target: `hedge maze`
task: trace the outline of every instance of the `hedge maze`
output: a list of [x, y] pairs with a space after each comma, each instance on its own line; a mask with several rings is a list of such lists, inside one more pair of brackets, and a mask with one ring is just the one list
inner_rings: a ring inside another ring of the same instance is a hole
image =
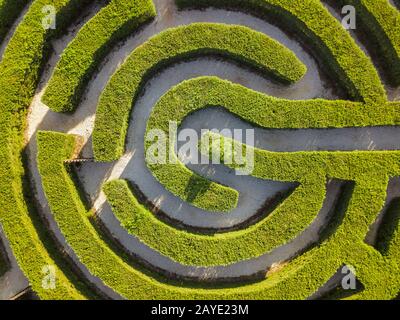
[[[0, 164], [0, 225], [12, 253], [0, 249], [0, 278], [13, 271], [6, 256], [12, 254], [29, 283], [29, 290], [42, 299], [397, 299], [400, 292], [400, 184], [396, 184], [400, 175], [400, 30], [399, 2], [385, 0], [164, 0], [114, 0], [98, 2], [89, 0], [0, 0], [0, 40], [4, 48], [0, 62], [0, 131], [2, 160]], [[221, 164], [214, 167], [215, 172], [225, 172], [221, 179], [184, 162], [175, 148], [179, 140], [170, 127], [173, 122], [180, 131], [192, 119], [210, 120], [211, 109], [234, 117], [256, 132], [256, 142], [254, 146], [217, 132], [207, 131], [199, 141], [199, 156], [210, 158], [217, 157]], [[172, 79], [167, 91], [157, 94], [152, 82], [165, 72], [211, 61], [259, 76], [273, 88], [311, 90], [307, 77], [313, 67], [334, 93], [334, 99], [319, 96], [303, 99], [257, 91], [241, 80], [241, 71], [232, 79], [206, 70], [199, 76]], [[289, 150], [283, 138], [281, 150], [266, 149], [257, 132], [273, 132], [299, 135], [310, 133], [311, 140], [327, 130], [349, 132], [340, 139], [324, 143], [335, 147], [306, 147], [302, 150]], [[254, 168], [246, 178], [238, 175], [233, 179], [250, 181], [259, 188], [279, 182], [288, 187], [258, 201], [246, 184], [227, 183], [227, 179], [244, 166], [236, 160], [242, 152], [254, 154]], [[394, 130], [391, 148], [381, 148], [372, 141], [368, 149], [342, 147], [357, 134]], [[145, 138], [154, 132], [164, 132], [157, 142], [171, 148], [166, 164], [154, 161], [160, 153], [151, 153], [155, 143]], [[344, 5], [356, 8], [357, 32], [345, 29], [338, 18]], [[226, 13], [240, 16], [279, 32], [267, 32], [228, 19]], [[357, 280], [357, 288], [343, 288], [343, 266], [349, 266]], [[144, 100], [155, 101], [145, 117], [138, 116]], [[141, 159], [142, 167], [134, 169], [126, 162], [129, 157]], [[56, 28], [44, 28], [43, 18], [54, 19]], [[233, 161], [227, 161], [226, 145], [234, 148]], [[42, 8], [51, 6], [55, 16], [47, 16]], [[331, 182], [340, 185], [338, 195], [332, 193]], [[255, 206], [259, 209], [245, 217], [243, 211]], [[207, 219], [221, 222], [218, 226], [208, 226]], [[130, 170], [134, 170], [142, 179], [133, 179]], [[45, 285], [50, 275], [54, 285]]]

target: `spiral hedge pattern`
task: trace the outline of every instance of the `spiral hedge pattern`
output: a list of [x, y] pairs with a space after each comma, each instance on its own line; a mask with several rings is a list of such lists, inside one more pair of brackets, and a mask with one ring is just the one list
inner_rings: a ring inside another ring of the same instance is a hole
[[[88, 199], [77, 175], [75, 162], [81, 161], [84, 138], [67, 129], [51, 130], [42, 127], [27, 140], [28, 120], [38, 94], [52, 116], [62, 113], [66, 122], [81, 110], [89, 84], [101, 70], [110, 54], [130, 38], [138, 37], [160, 14], [152, 0], [111, 0], [100, 4], [94, 13], [95, 0], [0, 0], [0, 40], [5, 44], [0, 63], [0, 126], [2, 160], [0, 164], [0, 224], [16, 261], [29, 282], [31, 290], [41, 299], [93, 299], [97, 298], [156, 299], [304, 299], [316, 297], [344, 265], [354, 266], [361, 289], [344, 296], [337, 289], [329, 291], [329, 298], [374, 299], [392, 299], [398, 297], [400, 286], [400, 233], [398, 197], [387, 200], [390, 181], [400, 176], [400, 150], [362, 150], [346, 151], [324, 150], [286, 152], [272, 151], [246, 145], [217, 135], [217, 139], [254, 151], [256, 165], [251, 178], [291, 183], [294, 187], [272, 204], [254, 212], [254, 218], [236, 227], [207, 230], [179, 222], [160, 210], [133, 181], [125, 179], [104, 179], [99, 186], [117, 222], [129, 238], [136, 239], [148, 249], [180, 266], [206, 268], [223, 268], [265, 256], [290, 243], [307, 231], [323, 209], [329, 190], [326, 183], [332, 180], [346, 181], [331, 219], [315, 243], [306, 246], [276, 269], [266, 267], [264, 276], [236, 278], [229, 282], [180, 277], [137, 256], [112, 234], [99, 216], [94, 202]], [[367, 34], [379, 57], [380, 73], [371, 59], [323, 2], [316, 0], [176, 0], [170, 4], [185, 12], [201, 12], [206, 19], [208, 12], [239, 11], [277, 25], [306, 47], [344, 94], [343, 98], [332, 100], [325, 99], [293, 100], [275, 97], [219, 77], [207, 75], [186, 80], [170, 88], [155, 104], [146, 123], [146, 133], [156, 128], [167, 132], [171, 120], [180, 125], [191, 115], [211, 107], [217, 107], [259, 129], [293, 130], [395, 127], [400, 124], [400, 101], [388, 99], [387, 86], [398, 90], [400, 83], [400, 11], [395, 5], [387, 0], [340, 0], [329, 3], [335, 8], [348, 4], [355, 6], [362, 34]], [[307, 66], [286, 46], [268, 35], [239, 24], [201, 21], [166, 29], [136, 45], [128, 56], [122, 59], [103, 89], [97, 102], [90, 144], [93, 164], [106, 165], [124, 158], [131, 117], [150, 80], [176, 64], [206, 57], [221, 59], [245, 68], [282, 86], [293, 86], [307, 74]], [[164, 164], [147, 163], [147, 169], [169, 196], [200, 210], [227, 217], [239, 204], [242, 192], [192, 170], [174, 155], [176, 162]], [[59, 57], [45, 84], [43, 78], [47, 63], [54, 54], [55, 43], [70, 32], [72, 26], [83, 19]], [[43, 6], [55, 7], [56, 29], [42, 28]], [[43, 286], [43, 265], [55, 267], [56, 285], [50, 289]], [[380, 221], [375, 244], [367, 243], [366, 238], [376, 221]], [[46, 203], [42, 206], [34, 187], [37, 178]], [[10, 269], [4, 256], [0, 261], [0, 278]], [[176, 143], [173, 136], [168, 135], [165, 142], [169, 145]], [[224, 166], [236, 170], [240, 164], [232, 163]], [[151, 146], [145, 141], [143, 153]], [[82, 17], [83, 10], [92, 15]], [[30, 171], [36, 166], [38, 175]]]

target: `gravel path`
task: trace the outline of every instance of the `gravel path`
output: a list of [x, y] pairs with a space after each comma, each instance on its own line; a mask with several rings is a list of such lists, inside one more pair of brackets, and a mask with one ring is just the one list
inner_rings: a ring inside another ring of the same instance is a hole
[[[178, 64], [162, 72], [149, 82], [144, 93], [135, 106], [128, 134], [127, 152], [118, 162], [106, 164], [88, 163], [81, 165], [78, 171], [83, 187], [107, 228], [127, 249], [133, 255], [137, 255], [156, 267], [185, 277], [218, 278], [246, 276], [265, 270], [271, 265], [288, 259], [318, 239], [318, 233], [326, 222], [341, 185], [337, 182], [331, 183], [324, 208], [311, 226], [297, 239], [267, 255], [226, 267], [208, 268], [185, 267], [178, 264], [152, 250], [121, 229], [99, 190], [102, 183], [110, 179], [125, 178], [134, 181], [147, 197], [159, 205], [162, 210], [172, 217], [192, 226], [221, 228], [234, 226], [248, 219], [263, 205], [268, 198], [272, 198], [279, 192], [287, 190], [293, 185], [270, 181], [263, 181], [250, 177], [237, 177], [224, 166], [192, 167], [194, 171], [201, 172], [214, 180], [235, 188], [241, 192], [238, 208], [226, 215], [208, 213], [184, 203], [170, 194], [154, 179], [144, 163], [143, 154], [143, 139], [146, 122], [155, 103], [170, 87], [184, 80], [203, 75], [215, 75], [270, 95], [292, 99], [311, 99], [317, 97], [336, 99], [336, 93], [321, 75], [316, 62], [301, 46], [275, 27], [263, 21], [242, 13], [211, 9], [210, 10], [177, 12], [171, 0], [155, 0], [159, 14], [157, 19], [110, 53], [88, 86], [84, 101], [73, 115], [55, 114], [40, 102], [44, 87], [63, 49], [75, 35], [80, 26], [76, 26], [71, 33], [54, 43], [56, 53], [51, 57], [30, 110], [29, 125], [27, 132], [29, 167], [32, 177], [33, 191], [40, 204], [40, 210], [63, 247], [88, 279], [109, 296], [118, 298], [96, 278], [90, 275], [66, 244], [55, 223], [44, 196], [36, 164], [36, 148], [35, 137], [37, 130], [51, 130], [77, 134], [84, 137], [86, 144], [83, 151], [83, 157], [92, 157], [91, 136], [98, 98], [110, 77], [133, 49], [150, 37], [167, 28], [199, 21], [233, 23], [247, 26], [265, 33], [287, 46], [307, 65], [309, 71], [302, 81], [289, 87], [281, 86], [230, 63], [208, 58]], [[279, 151], [309, 150], [400, 149], [400, 128], [364, 128], [360, 129], [322, 130], [255, 130], [258, 146]], [[184, 126], [197, 128], [220, 127], [250, 128], [247, 124], [221, 110], [209, 110], [196, 113], [186, 119]], [[84, 20], [90, 18], [100, 7], [96, 7]]]

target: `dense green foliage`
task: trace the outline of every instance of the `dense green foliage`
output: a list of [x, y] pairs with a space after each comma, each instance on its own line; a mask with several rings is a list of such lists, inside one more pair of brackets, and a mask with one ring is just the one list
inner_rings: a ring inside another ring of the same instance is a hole
[[250, 298], [263, 298], [264, 287], [269, 287], [268, 281], [257, 285], [250, 285], [244, 291], [242, 287], [230, 289], [205, 289], [182, 287], [177, 283], [167, 284], [160, 282], [159, 278], [134, 266], [129, 265], [108, 247], [89, 220], [91, 213], [86, 210], [75, 185], [69, 174], [68, 168], [64, 161], [73, 158], [76, 153], [76, 137], [59, 133], [49, 132], [38, 132], [38, 164], [45, 193], [50, 207], [61, 231], [74, 251], [92, 274], [99, 277], [106, 284], [125, 297], [132, 299], [169, 299], [240, 298], [244, 295]]
[[[70, 21], [87, 1], [68, 0], [35, 0], [13, 35], [4, 53], [0, 66], [0, 138], [2, 142], [0, 149], [2, 160], [0, 164], [1, 179], [0, 184], [0, 205], [2, 209], [0, 213], [0, 218], [3, 229], [19, 265], [29, 280], [34, 291], [43, 299], [83, 299], [83, 295], [77, 287], [73, 285], [62, 269], [62, 265], [55, 262], [54, 251], [50, 256], [51, 246], [47, 243], [42, 242], [42, 230], [38, 230], [34, 225], [34, 218], [25, 201], [25, 190], [26, 186], [25, 175], [22, 162], [22, 154], [24, 146], [23, 135], [27, 110], [37, 85], [42, 61], [47, 57], [49, 36], [54, 36], [62, 32]], [[56, 32], [44, 30], [41, 23], [43, 17], [42, 8], [49, 4], [54, 6], [57, 11], [58, 28]], [[51, 291], [42, 289], [42, 268], [47, 265], [55, 265], [58, 278], [56, 289]]]
[[271, 74], [282, 81], [295, 82], [303, 76], [306, 70], [304, 65], [296, 58], [294, 54], [274, 40], [258, 32], [242, 26], [207, 23], [197, 23], [191, 25], [169, 29], [155, 36], [134, 51], [120, 69], [112, 77], [100, 100], [96, 116], [96, 125], [93, 139], [95, 156], [98, 161], [110, 161], [118, 159], [123, 153], [127, 126], [132, 105], [147, 79], [162, 68], [184, 58], [189, 58], [204, 54], [218, 54], [253, 67], [265, 74]]
[[[259, 178], [286, 181], [296, 181], [324, 187], [313, 178], [324, 177], [355, 181], [357, 184], [344, 221], [350, 219], [347, 226], [341, 225], [329, 242], [332, 246], [329, 258], [322, 256], [329, 253], [324, 245], [320, 250], [314, 249], [318, 261], [327, 261], [327, 268], [320, 273], [322, 275], [340, 267], [336, 262], [347, 259], [361, 263], [366, 254], [376, 256], [371, 260], [376, 262], [369, 269], [377, 268], [363, 279], [362, 283], [371, 285], [360, 294], [360, 297], [393, 296], [398, 282], [390, 277], [391, 289], [385, 293], [377, 280], [384, 281], [378, 274], [381, 267], [383, 257], [372, 248], [364, 244], [362, 236], [368, 231], [369, 225], [373, 222], [383, 205], [386, 193], [387, 179], [398, 175], [400, 154], [396, 152], [309, 152], [279, 153], [260, 150], [255, 150], [255, 168], [253, 175]], [[163, 127], [166, 121], [174, 120], [179, 123], [189, 114], [199, 109], [211, 106], [221, 106], [245, 120], [258, 126], [279, 128], [314, 127], [322, 128], [333, 127], [359, 126], [394, 123], [395, 113], [392, 103], [383, 104], [380, 110], [386, 110], [378, 116], [375, 103], [370, 105], [352, 102], [315, 100], [309, 101], [292, 101], [272, 98], [248, 89], [214, 77], [203, 77], [186, 81], [175, 87], [162, 97], [155, 107], [148, 123], [148, 128]], [[347, 252], [350, 257], [346, 258], [345, 246], [350, 242], [344, 235], [352, 229], [351, 221], [357, 221], [357, 236], [361, 238], [355, 242], [353, 249], [357, 254], [352, 255], [352, 251]], [[398, 251], [396, 247], [388, 264], [396, 271], [398, 267], [395, 257]], [[304, 270], [310, 270], [315, 267], [313, 260]], [[353, 210], [360, 220], [352, 220], [351, 215]], [[366, 208], [366, 200], [375, 197], [367, 202], [370, 207]], [[257, 110], [264, 110], [261, 115]], [[250, 109], [242, 107], [251, 105]], [[389, 277], [390, 272], [384, 276]]]
[[314, 48], [317, 57], [324, 62], [324, 66], [331, 72], [337, 82], [343, 86], [352, 98], [370, 103], [381, 103], [386, 101], [386, 95], [377, 72], [372, 63], [342, 26], [318, 0], [199, 0], [175, 0], [181, 9], [193, 7], [199, 8], [212, 6], [244, 9], [263, 17], [270, 17], [284, 25], [287, 29], [296, 34], [309, 45]]
[[[166, 145], [175, 144], [174, 137], [169, 137], [169, 122], [173, 121], [180, 125], [186, 116], [205, 107], [223, 107], [248, 122], [260, 127], [273, 128], [323, 128], [395, 124], [395, 115], [393, 105], [384, 103], [379, 109], [374, 104], [368, 105], [346, 101], [330, 101], [318, 99], [307, 101], [294, 101], [274, 98], [263, 94], [215, 77], [205, 77], [186, 81], [171, 90], [161, 98], [154, 108], [147, 124], [147, 134], [154, 129], [161, 130], [166, 133], [167, 141], [161, 141]], [[198, 184], [194, 183], [188, 169], [178, 161], [169, 161], [165, 164], [151, 163], [147, 157], [147, 164], [154, 176], [166, 186], [166, 188], [187, 201], [189, 189], [190, 202], [199, 206], [200, 200], [208, 205], [209, 201], [215, 199], [215, 191], [211, 188], [199, 192]], [[146, 147], [146, 155], [153, 143], [147, 140]], [[211, 184], [211, 182], [201, 178], [206, 186]], [[220, 201], [223, 203], [228, 199], [225, 195]]]
[[270, 251], [290, 241], [307, 228], [316, 216], [321, 208], [325, 195], [324, 181], [318, 183], [314, 180], [309, 184], [302, 185], [270, 214], [259, 222], [245, 229], [226, 233], [217, 233], [210, 235], [195, 233], [177, 229], [158, 219], [137, 200], [130, 190], [127, 182], [122, 180], [115, 180], [106, 184], [103, 188], [108, 200], [112, 207], [113, 211], [123, 227], [130, 233], [151, 247], [179, 263], [196, 266], [210, 266], [225, 265], [244, 260], [257, 257]]
[[8, 271], [9, 267], [8, 263], [3, 251], [2, 252], [0, 247], [0, 277], [1, 277]]
[[[134, 263], [106, 240], [95, 224], [94, 213], [85, 206], [71, 168], [65, 161], [78, 157], [79, 137], [53, 132], [38, 132], [37, 137], [39, 170], [45, 195], [57, 225], [81, 263], [107, 286], [128, 299], [305, 299], [314, 294], [344, 264], [353, 265], [364, 289], [350, 297], [356, 299], [390, 299], [398, 296], [400, 285], [400, 232], [398, 199], [389, 206], [379, 233], [376, 249], [365, 243], [365, 236], [384, 206], [389, 179], [400, 175], [400, 151], [308, 152], [276, 152], [254, 149], [255, 167], [252, 175], [257, 178], [299, 183], [297, 189], [270, 214], [247, 229], [209, 235], [181, 230], [161, 220], [136, 199], [127, 182], [121, 180], [108, 182], [104, 190], [115, 214], [127, 231], [161, 254], [186, 265], [205, 266], [225, 265], [260, 256], [293, 239], [314, 220], [323, 203], [328, 178], [353, 181], [351, 190], [317, 244], [259, 282], [218, 285], [184, 283], [162, 277]], [[387, 102], [386, 94], [373, 64], [339, 23], [318, 0], [175, 0], [181, 8], [209, 6], [239, 8], [266, 18], [273, 17], [303, 40], [331, 72], [333, 79], [342, 85], [354, 101], [329, 101], [321, 99], [294, 101], [274, 98], [214, 77], [203, 77], [183, 82], [170, 90], [157, 102], [147, 125], [147, 130], [160, 129], [168, 133], [169, 120], [180, 124], [189, 114], [208, 107], [220, 107], [255, 126], [271, 128], [334, 128], [400, 124], [400, 102]], [[90, 0], [34, 0], [9, 42], [0, 64], [0, 151], [2, 158], [0, 165], [0, 222], [18, 263], [41, 299], [83, 299], [92, 297], [91, 290], [70, 270], [38, 216], [24, 166], [26, 116], [53, 39], [59, 36]], [[100, 100], [93, 139], [95, 158], [100, 161], [116, 161], [123, 153], [130, 112], [149, 78], [163, 68], [183, 59], [212, 54], [225, 57], [285, 83], [297, 82], [305, 73], [307, 68], [289, 50], [267, 36], [244, 27], [211, 23], [198, 23], [164, 31], [137, 48], [111, 79]], [[152, 0], [112, 0], [84, 26], [67, 48], [56, 68], [43, 100], [55, 111], [73, 111], [79, 103], [86, 85], [112, 46], [155, 16]], [[210, 211], [225, 212], [236, 207], [239, 192], [196, 175], [179, 162], [165, 165], [148, 164], [153, 174], [169, 191], [196, 206]], [[399, 13], [385, 0], [349, 0], [357, 7], [362, 22], [375, 40], [395, 83], [400, 81]], [[0, 0], [0, 41], [28, 1]], [[41, 24], [44, 5], [54, 5], [57, 11], [57, 30], [44, 30]], [[44, 290], [42, 268], [47, 265], [56, 266], [57, 283], [55, 290]], [[220, 138], [224, 141], [243, 147], [239, 142]], [[234, 170], [239, 166], [226, 164]]]
[[136, 0], [132, 1], [118, 0], [112, 0], [107, 6], [103, 8], [82, 28], [74, 39], [64, 51], [45, 92], [43, 100], [52, 110], [60, 112], [74, 111], [79, 103], [88, 82], [100, 63], [106, 55], [113, 47], [116, 43], [130, 35], [146, 22], [153, 18], [156, 14], [154, 6], [151, 0]]
[[[226, 264], [262, 254], [280, 241], [287, 242], [300, 230], [309, 224], [314, 215], [302, 217], [296, 216], [297, 221], [292, 220], [290, 234], [277, 236], [271, 230], [266, 233], [265, 228], [281, 225], [280, 232], [285, 232], [285, 222], [277, 223], [274, 219], [286, 219], [286, 214], [289, 219], [295, 209], [290, 205], [286, 206], [293, 197], [297, 212], [312, 212], [317, 213], [324, 195], [324, 186], [318, 177], [336, 178], [346, 180], [356, 180], [358, 176], [366, 171], [374, 171], [376, 166], [380, 165], [383, 172], [394, 168], [389, 175], [395, 175], [398, 163], [398, 154], [389, 152], [359, 152], [349, 153], [307, 152], [286, 154], [270, 152], [256, 152], [254, 176], [264, 179], [301, 182], [306, 185], [296, 192], [277, 209], [272, 216], [245, 230], [233, 233], [205, 236], [177, 230], [156, 218], [133, 197], [125, 181], [110, 182], [104, 189], [116, 215], [127, 230], [150, 246], [175, 260], [185, 264], [202, 265]], [[378, 118], [374, 111], [376, 107], [353, 102], [316, 100], [310, 101], [292, 101], [272, 98], [235, 84], [212, 77], [202, 77], [181, 83], [162, 97], [155, 107], [148, 123], [148, 129], [157, 128], [165, 128], [171, 120], [180, 122], [188, 115], [202, 108], [213, 106], [221, 106], [245, 120], [258, 126], [282, 128], [299, 127], [337, 127], [370, 125], [378, 123], [393, 123], [394, 112], [389, 103], [387, 111]], [[235, 241], [236, 237], [248, 247], [238, 245]], [[236, 248], [236, 257], [231, 255], [231, 248]], [[309, 172], [317, 173], [316, 177], [311, 178]], [[307, 196], [303, 195], [305, 190], [311, 193]], [[257, 110], [263, 110], [262, 116]], [[258, 241], [252, 241], [253, 236]]]
[[[43, 187], [51, 210], [60, 229], [69, 244], [82, 262], [92, 274], [99, 277], [106, 284], [125, 297], [130, 299], [141, 298], [150, 298], [157, 293], [151, 291], [152, 280], [132, 268], [113, 252], [102, 240], [96, 229], [92, 225], [89, 219], [90, 212], [87, 212], [64, 161], [70, 159], [75, 154], [75, 147], [76, 137], [53, 132], [39, 132], [37, 137], [38, 149], [38, 165], [42, 180]], [[149, 284], [145, 285], [147, 279]]]
[[377, 249], [384, 255], [390, 252], [391, 248], [395, 247], [399, 245], [399, 232], [398, 227], [400, 220], [400, 198], [396, 198], [390, 203], [388, 207], [384, 213], [380, 229], [377, 238]]
[[[390, 125], [394, 123], [392, 107], [386, 104], [385, 93], [376, 71], [371, 62], [339, 24], [319, 2], [313, 1], [308, 5], [300, 4], [301, 10], [293, 12], [296, 7], [292, 5], [288, 6], [285, 1], [248, 1], [249, 10], [256, 7], [264, 12], [282, 15], [284, 11], [291, 14], [285, 19], [290, 20], [298, 27], [299, 21], [306, 24], [308, 32], [302, 35], [311, 39], [312, 43], [318, 48], [320, 53], [327, 57], [327, 63], [335, 72], [350, 94], [355, 97], [368, 102], [371, 106], [366, 113], [363, 106], [358, 109], [359, 116], [368, 117], [371, 121], [359, 122], [358, 126], [383, 124]], [[140, 86], [156, 69], [157, 65], [166, 56], [167, 60], [175, 60], [183, 55], [179, 50], [182, 46], [183, 38], [177, 36], [172, 40], [162, 35], [173, 34], [168, 31], [151, 40], [133, 52], [131, 56], [112, 78], [101, 99], [96, 117], [96, 124], [93, 136], [94, 151], [96, 159], [108, 161], [117, 159], [123, 154], [127, 124], [131, 108], [135, 101], [131, 96], [137, 97]], [[172, 193], [200, 208], [213, 211], [228, 211], [236, 206], [237, 194], [233, 191], [199, 176], [190, 171], [178, 161], [178, 164], [170, 164], [178, 159], [172, 159], [169, 163], [162, 165], [153, 164], [149, 166], [156, 178]], [[187, 1], [177, 1], [180, 6], [191, 5], [200, 6], [209, 5], [207, 1]], [[147, 129], [160, 129], [168, 132], [165, 126], [167, 122], [155, 121]], [[304, 122], [301, 114], [298, 120], [302, 123], [296, 126], [293, 122], [293, 118], [288, 118], [289, 127], [312, 127]], [[253, 108], [254, 114], [250, 117], [250, 121], [258, 118], [261, 109]], [[326, 17], [320, 28], [321, 23], [316, 24], [314, 20], [315, 16]], [[331, 105], [333, 111], [337, 114], [348, 109], [342, 103], [339, 111], [333, 110], [336, 106]], [[173, 49], [166, 54], [161, 53], [163, 47], [169, 48], [173, 44]], [[227, 6], [225, 1], [216, 1], [211, 5]], [[200, 42], [205, 39], [204, 35], [190, 38]], [[301, 102], [305, 106], [309, 104], [317, 105], [321, 101]], [[232, 1], [229, 6], [240, 4], [244, 1]], [[324, 127], [323, 122], [319, 122], [316, 127]], [[289, 78], [294, 81], [300, 77], [293, 77]], [[237, 95], [241, 102], [246, 100]], [[252, 45], [251, 48], [258, 48], [259, 46]], [[246, 51], [252, 50], [246, 45]], [[233, 55], [229, 47], [228, 54]], [[206, 42], [209, 47], [210, 38]], [[338, 122], [347, 120], [340, 118]], [[285, 67], [292, 64], [284, 63]], [[222, 38], [235, 38], [231, 36]], [[163, 45], [157, 43], [164, 41]], [[376, 102], [378, 106], [372, 107]], [[356, 117], [351, 117], [350, 122]], [[273, 65], [279, 65], [274, 61]]]
[[[127, 127], [132, 104], [132, 96], [137, 97], [143, 84], [151, 75], [162, 67], [184, 57], [188, 58], [202, 54], [218, 54], [251, 66], [261, 71], [265, 74], [271, 74], [283, 81], [293, 82], [299, 80], [304, 74], [306, 70], [304, 65], [296, 58], [294, 54], [275, 41], [260, 33], [251, 30], [245, 27], [216, 24], [200, 23], [168, 30], [154, 37], [134, 51], [125, 63], [112, 78], [102, 95], [96, 115], [95, 129], [93, 135], [93, 146], [96, 159], [102, 161], [109, 161], [117, 159], [123, 154]], [[236, 191], [205, 179], [187, 169], [182, 163], [177, 160], [178, 165], [154, 165], [153, 174], [169, 191], [196, 206], [206, 210], [218, 212], [225, 212], [234, 208], [237, 203], [238, 195]], [[158, 129], [168, 131], [167, 127], [154, 127]]]
[[[76, 138], [62, 134], [41, 132], [38, 137], [39, 154], [38, 158], [39, 166], [45, 192], [58, 224], [71, 246], [91, 272], [113, 287], [118, 292], [129, 298], [142, 299], [150, 298], [161, 299], [180, 299], [222, 298], [283, 299], [306, 298], [318, 289], [344, 263], [353, 264], [357, 269], [357, 276], [366, 288], [355, 297], [364, 298], [390, 298], [396, 295], [400, 281], [396, 276], [399, 270], [398, 259], [399, 247], [391, 246], [392, 251], [384, 256], [363, 242], [365, 234], [381, 209], [385, 200], [388, 177], [400, 174], [399, 160], [400, 152], [299, 152], [280, 155], [262, 150], [256, 150], [257, 165], [255, 176], [277, 179], [298, 179], [300, 174], [305, 182], [322, 187], [324, 182], [316, 177], [330, 176], [357, 181], [340, 225], [325, 242], [292, 261], [282, 270], [271, 275], [264, 281], [234, 288], [208, 289], [181, 287], [174, 283], [169, 285], [135, 267], [129, 266], [124, 262], [103, 242], [90, 222], [88, 214], [70, 177], [64, 161], [71, 158], [76, 152], [74, 144]], [[267, 164], [272, 165], [272, 169], [266, 169]], [[303, 167], [292, 164], [304, 163]], [[398, 241], [395, 236], [392, 241]]]
[[[389, 298], [397, 295], [400, 279], [396, 279], [388, 272], [383, 275], [380, 274], [380, 268], [393, 272], [400, 269], [400, 264], [398, 258], [400, 249], [397, 245], [399, 239], [398, 234], [400, 226], [397, 218], [390, 232], [386, 232], [382, 243], [390, 250], [385, 250], [384, 255], [364, 243], [365, 235], [368, 231], [371, 224], [375, 221], [385, 202], [387, 185], [389, 178], [398, 176], [400, 172], [400, 151], [381, 151], [369, 152], [365, 151], [343, 152], [272, 152], [255, 148], [255, 168], [253, 176], [264, 179], [283, 180], [293, 179], [310, 183], [315, 175], [350, 181], [355, 181], [356, 184], [343, 219], [334, 232], [324, 244], [315, 250], [317, 256], [329, 254], [328, 264], [333, 264], [340, 260], [356, 267], [358, 277], [365, 287], [363, 291], [355, 296], [366, 298], [382, 297]], [[220, 147], [225, 142], [237, 144], [245, 148], [253, 148], [248, 146], [243, 146], [238, 142], [221, 137]], [[384, 287], [379, 281], [389, 282], [388, 287]], [[353, 252], [346, 253], [347, 247], [353, 247]], [[221, 160], [223, 162], [223, 150], [220, 150]], [[238, 166], [233, 164], [228, 166], [234, 168]], [[399, 210], [395, 205], [391, 210]], [[364, 262], [368, 260], [368, 267]], [[386, 264], [384, 269], [381, 264]], [[322, 274], [326, 270], [320, 270]]]
[[356, 9], [357, 14], [360, 19], [360, 24], [365, 28], [368, 33], [368, 39], [369, 41], [373, 40], [379, 53], [391, 80], [392, 84], [396, 86], [400, 85], [400, 12], [388, 4], [388, 0], [342, 0], [338, 2], [344, 5], [353, 5]]

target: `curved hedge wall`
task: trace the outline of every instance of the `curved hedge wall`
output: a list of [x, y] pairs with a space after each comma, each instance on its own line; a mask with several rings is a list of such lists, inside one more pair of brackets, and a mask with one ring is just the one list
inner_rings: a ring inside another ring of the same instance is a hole
[[91, 77], [106, 55], [113, 47], [118, 42], [135, 32], [148, 21], [154, 18], [156, 14], [152, 0], [137, 0], [131, 1], [117, 0], [113, 0], [103, 8], [87, 23], [83, 27], [64, 51], [49, 82], [42, 100], [46, 104], [54, 111], [61, 112], [70, 112], [75, 110], [81, 99], [87, 84]]

